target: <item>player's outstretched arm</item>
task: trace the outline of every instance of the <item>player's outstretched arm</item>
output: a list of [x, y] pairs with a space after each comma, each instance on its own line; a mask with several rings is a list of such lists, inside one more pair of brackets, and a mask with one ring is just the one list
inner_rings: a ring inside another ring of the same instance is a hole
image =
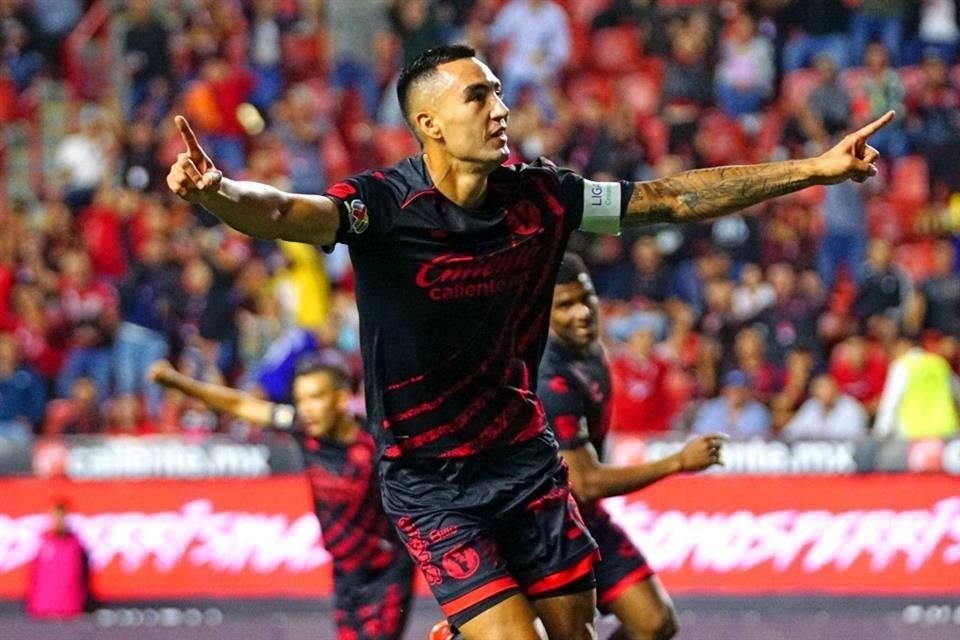
[[722, 434], [712, 434], [699, 437], [686, 444], [680, 452], [661, 460], [641, 465], [623, 466], [604, 465], [598, 459], [594, 448], [589, 444], [570, 450], [562, 450], [561, 454], [567, 462], [574, 493], [581, 502], [590, 502], [603, 498], [627, 494], [641, 489], [676, 473], [700, 471], [720, 462], [722, 443], [728, 438]]
[[178, 155], [167, 176], [167, 186], [181, 198], [199, 204], [230, 226], [248, 235], [260, 238], [274, 238], [320, 245], [333, 244], [339, 224], [339, 217], [336, 204], [327, 197], [286, 193], [264, 184], [226, 179], [203, 149], [184, 116], [176, 116], [175, 123], [187, 150]]
[[890, 122], [895, 114], [891, 111], [843, 139], [834, 147], [818, 157], [753, 165], [729, 166], [696, 170], [657, 180], [636, 183], [623, 220], [624, 226], [636, 226], [659, 222], [687, 222], [726, 215], [766, 200], [791, 193], [813, 185], [834, 184], [848, 180], [863, 181], [876, 174], [875, 160], [880, 156], [877, 150], [867, 144], [868, 138]]
[[236, 417], [261, 427], [272, 426], [274, 404], [251, 395], [226, 386], [202, 382], [180, 373], [167, 360], [159, 360], [152, 365], [147, 374], [148, 380], [165, 387], [174, 389], [203, 402], [211, 410]]

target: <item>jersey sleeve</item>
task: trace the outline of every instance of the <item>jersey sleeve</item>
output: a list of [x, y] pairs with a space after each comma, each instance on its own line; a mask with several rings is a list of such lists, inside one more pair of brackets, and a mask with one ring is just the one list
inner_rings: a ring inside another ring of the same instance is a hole
[[606, 182], [589, 180], [569, 169], [558, 167], [544, 157], [534, 162], [535, 166], [552, 170], [556, 174], [558, 185], [558, 199], [564, 204], [568, 222], [572, 228], [591, 233], [610, 235], [619, 235], [621, 221], [634, 190], [633, 183], [624, 180]]
[[331, 186], [322, 194], [337, 203], [339, 214], [339, 225], [335, 243], [354, 245], [380, 240], [386, 236], [392, 225], [392, 214], [393, 208], [388, 187], [380, 172], [366, 172], [346, 179]]
[[551, 375], [539, 385], [539, 395], [545, 411], [548, 424], [553, 431], [561, 450], [579, 449], [590, 441], [584, 402], [571, 381], [561, 374]]

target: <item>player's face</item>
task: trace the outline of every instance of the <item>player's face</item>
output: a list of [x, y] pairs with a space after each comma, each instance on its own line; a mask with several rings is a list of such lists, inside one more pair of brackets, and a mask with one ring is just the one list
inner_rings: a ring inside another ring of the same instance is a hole
[[586, 274], [582, 274], [576, 282], [555, 285], [552, 307], [550, 327], [555, 336], [568, 346], [582, 349], [592, 344], [598, 338], [598, 299], [590, 279]]
[[345, 407], [346, 395], [345, 391], [337, 389], [331, 377], [322, 371], [298, 376], [294, 381], [293, 390], [293, 396], [298, 418], [309, 435], [318, 436], [325, 435], [331, 432], [343, 415]]
[[433, 115], [441, 133], [445, 150], [456, 159], [480, 164], [494, 168], [503, 163], [509, 155], [508, 140], [506, 130], [509, 111], [502, 99], [500, 81], [486, 65], [475, 58], [464, 58], [440, 65], [437, 69], [437, 93]]

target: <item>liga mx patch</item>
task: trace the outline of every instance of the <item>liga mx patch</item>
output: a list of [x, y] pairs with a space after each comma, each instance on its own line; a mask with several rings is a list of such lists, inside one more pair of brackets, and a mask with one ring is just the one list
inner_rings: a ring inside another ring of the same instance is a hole
[[349, 232], [358, 235], [363, 233], [369, 227], [370, 221], [367, 207], [363, 201], [359, 199], [354, 199], [347, 204], [348, 212]]
[[596, 182], [584, 179], [583, 205], [583, 215], [580, 229], [587, 232], [610, 235], [619, 235], [620, 231], [621, 197], [621, 184], [617, 182]]

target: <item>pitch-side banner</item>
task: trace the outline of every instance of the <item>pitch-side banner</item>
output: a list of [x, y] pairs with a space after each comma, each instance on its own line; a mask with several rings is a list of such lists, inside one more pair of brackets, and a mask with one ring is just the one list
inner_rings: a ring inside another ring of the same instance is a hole
[[[960, 478], [943, 475], [900, 474], [863, 476], [692, 476], [675, 478], [628, 497], [608, 501], [607, 508], [637, 543], [674, 594], [919, 595], [960, 595]], [[234, 480], [89, 482], [16, 479], [0, 480], [0, 599], [21, 599], [41, 533], [48, 527], [47, 508], [56, 500], [68, 500], [72, 514], [69, 522], [89, 551], [95, 593], [104, 600], [195, 598], [317, 597], [330, 595], [330, 568], [317, 523], [310, 511], [309, 489], [303, 480], [293, 475]]]

